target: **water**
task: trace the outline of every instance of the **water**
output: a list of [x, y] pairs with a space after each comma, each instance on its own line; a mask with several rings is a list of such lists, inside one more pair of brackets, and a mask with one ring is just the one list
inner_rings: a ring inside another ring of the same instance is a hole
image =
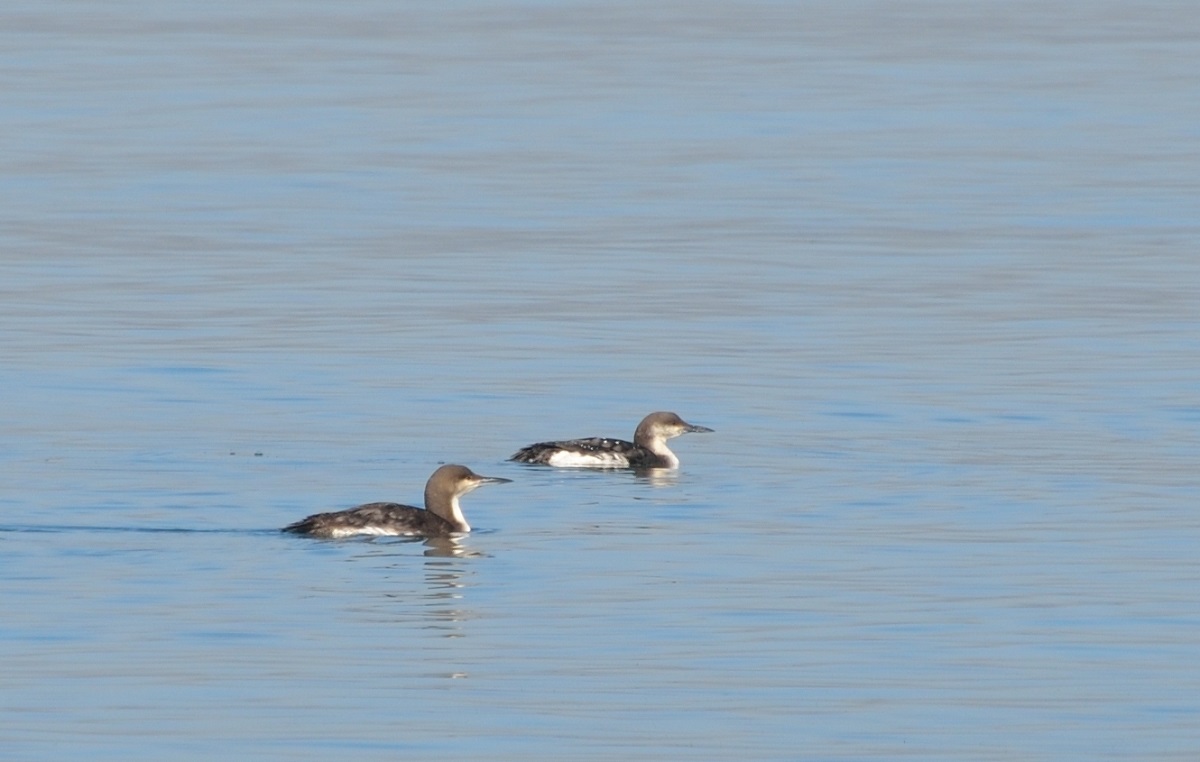
[[[433, 759], [1193, 760], [1200, 751], [1198, 588], [1200, 221], [1200, 27], [1189, 4], [763, 3], [624, 4], [457, 2], [422, 8], [359, 0], [337, 4], [11, 3], [0, 11], [0, 252], [0, 547], [1, 759]], [[319, 543], [275, 530], [309, 513], [381, 498], [412, 502], [439, 461], [515, 480], [470, 494], [463, 506], [476, 531], [456, 544], [380, 540]], [[672, 476], [550, 471], [505, 462], [516, 447], [546, 438], [630, 434], [639, 418], [661, 408], [717, 430], [677, 440], [683, 468]]]

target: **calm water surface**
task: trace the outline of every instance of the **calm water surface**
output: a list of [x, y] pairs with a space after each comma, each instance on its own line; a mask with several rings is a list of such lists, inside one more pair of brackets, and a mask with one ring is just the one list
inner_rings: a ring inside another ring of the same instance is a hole
[[[1200, 753], [1200, 84], [1200, 26], [1190, 3], [779, 2], [638, 4], [455, 2], [427, 8], [357, 0], [340, 3], [8, 3], [0, 17], [0, 603], [0, 759], [87, 759], [1194, 760]], [[280, 535], [276, 528], [310, 513], [381, 499], [413, 502], [440, 461], [514, 480], [463, 500], [475, 532], [454, 545], [390, 540], [325, 542]], [[717, 430], [677, 441], [684, 468], [672, 475], [561, 472], [506, 463], [516, 447], [545, 438], [630, 434], [638, 419], [661, 408]]]

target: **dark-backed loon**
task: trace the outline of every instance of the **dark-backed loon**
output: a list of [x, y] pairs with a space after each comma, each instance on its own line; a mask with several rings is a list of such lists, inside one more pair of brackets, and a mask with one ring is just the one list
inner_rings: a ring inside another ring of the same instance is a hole
[[444, 537], [452, 534], [469, 532], [471, 528], [464, 517], [459, 502], [459, 497], [485, 484], [511, 482], [505, 478], [481, 476], [462, 465], [449, 464], [438, 467], [427, 482], [424, 494], [425, 509], [389, 502], [376, 502], [341, 511], [316, 514], [284, 527], [282, 531], [325, 538], [337, 538], [355, 535]]
[[509, 459], [514, 461], [562, 467], [639, 468], [678, 468], [680, 459], [665, 445], [667, 440], [686, 433], [713, 432], [711, 428], [688, 424], [673, 412], [655, 412], [645, 417], [636, 429], [633, 442], [602, 437], [537, 443], [521, 449]]

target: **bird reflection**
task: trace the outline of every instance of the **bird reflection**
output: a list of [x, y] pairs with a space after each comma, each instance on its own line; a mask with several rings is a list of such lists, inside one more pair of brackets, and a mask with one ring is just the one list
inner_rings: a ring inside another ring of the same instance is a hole
[[473, 617], [473, 612], [464, 605], [464, 594], [467, 588], [464, 569], [454, 556], [447, 557], [439, 555], [427, 559], [425, 567], [425, 575], [427, 591], [425, 594], [424, 613], [427, 619], [427, 628], [440, 631], [443, 636], [449, 638], [457, 638], [466, 637], [462, 625]]
[[652, 468], [648, 469], [640, 469], [635, 472], [636, 477], [645, 481], [653, 487], [668, 487], [677, 483], [679, 478], [679, 471], [675, 469], [657, 468]]
[[[465, 636], [463, 624], [474, 617], [474, 612], [465, 605], [464, 596], [470, 585], [471, 559], [486, 557], [485, 553], [471, 547], [468, 535], [423, 538], [407, 538], [384, 541], [374, 538], [361, 544], [372, 549], [360, 558], [388, 559], [384, 566], [401, 586], [379, 591], [377, 601], [387, 603], [376, 610], [380, 614], [386, 609], [388, 619], [406, 623], [423, 622], [425, 628], [447, 638], [460, 638]], [[423, 563], [424, 584], [413, 587], [414, 565]], [[418, 541], [424, 546], [419, 556], [413, 553]]]
[[472, 604], [471, 588], [475, 586], [478, 559], [489, 556], [473, 545], [479, 538], [463, 535], [428, 538], [392, 538], [372, 537], [367, 540], [339, 543], [334, 546], [360, 551], [346, 559], [353, 562], [365, 562], [371, 567], [363, 578], [371, 580], [371, 586], [361, 595], [355, 595], [349, 609], [357, 620], [390, 625], [384, 629], [389, 644], [400, 642], [423, 653], [420, 676], [441, 680], [461, 680], [471, 677], [469, 669], [475, 660], [477, 643], [465, 639], [472, 633], [472, 622], [480, 616], [478, 608]]
[[431, 537], [424, 540], [426, 548], [423, 554], [427, 557], [449, 557], [458, 558], [481, 557], [486, 556], [482, 552], [471, 549], [465, 542], [466, 537], [462, 535], [451, 535], [442, 537]]

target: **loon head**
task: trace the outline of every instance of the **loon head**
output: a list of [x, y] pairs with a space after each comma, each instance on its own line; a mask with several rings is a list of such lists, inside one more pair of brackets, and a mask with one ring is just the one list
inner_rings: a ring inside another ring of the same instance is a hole
[[656, 449], [650, 443], [661, 443], [686, 433], [696, 433], [713, 432], [712, 428], [690, 424], [686, 422], [673, 412], [656, 412], [648, 415], [641, 421], [636, 430], [634, 439], [635, 443], [652, 450]]
[[426, 485], [424, 495], [425, 509], [450, 523], [460, 532], [469, 532], [471, 528], [463, 516], [459, 502], [459, 497], [485, 484], [506, 483], [512, 481], [504, 478], [482, 476], [475, 473], [465, 466], [454, 464], [448, 464], [440, 467], [432, 474]]

